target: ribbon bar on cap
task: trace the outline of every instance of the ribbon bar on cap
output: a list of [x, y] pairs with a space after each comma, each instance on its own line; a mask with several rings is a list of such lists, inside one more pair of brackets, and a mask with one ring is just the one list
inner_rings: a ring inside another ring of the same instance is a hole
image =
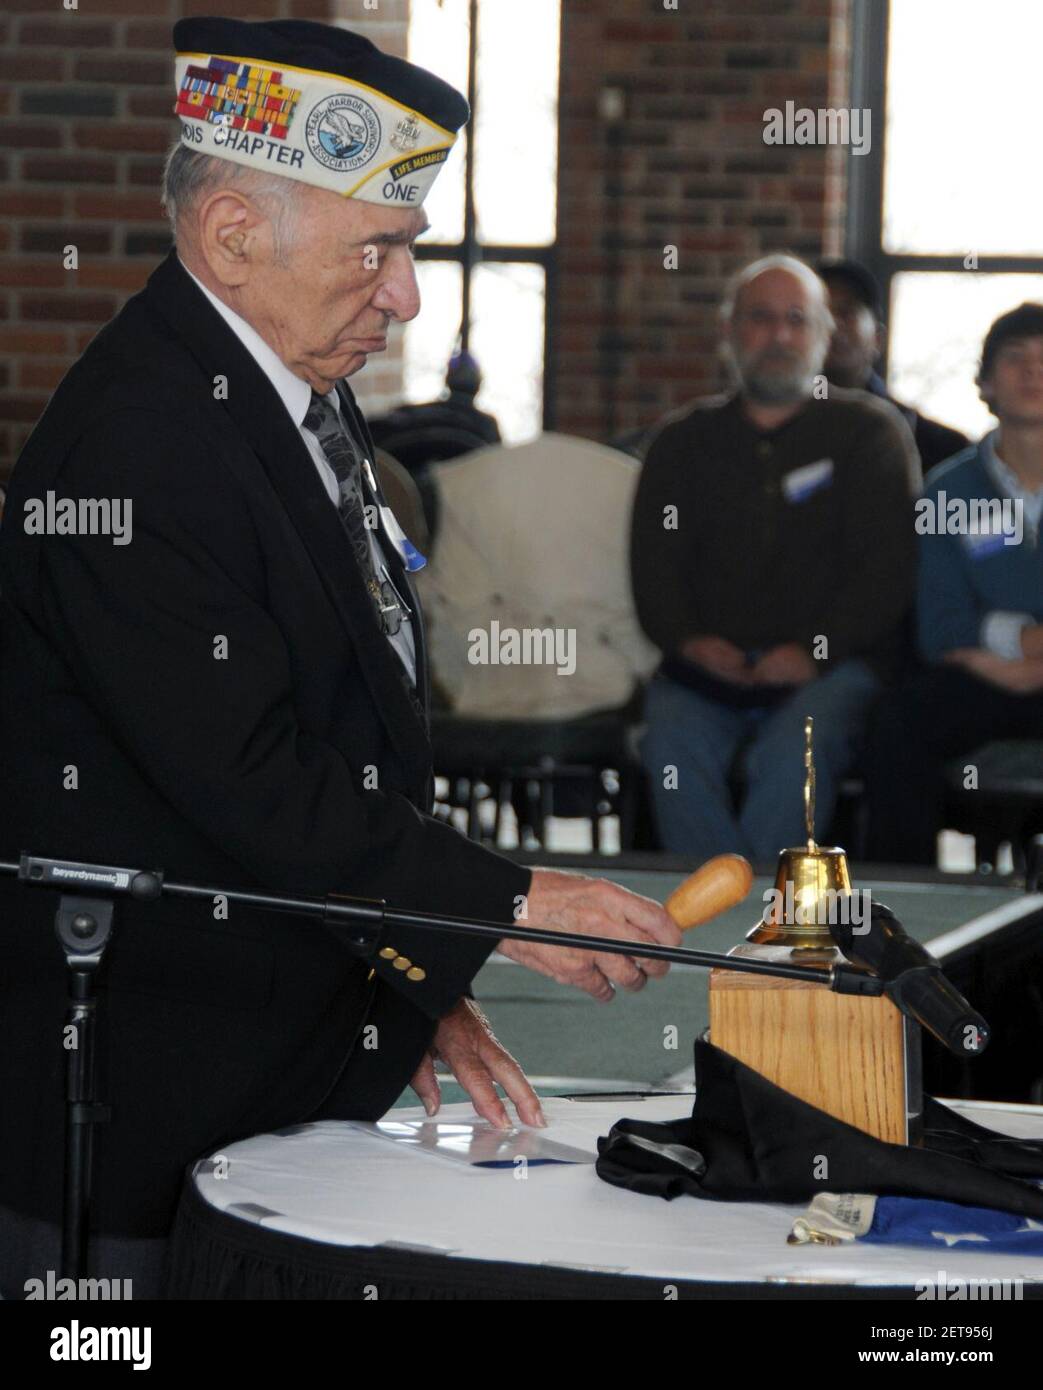
[[420, 207], [457, 136], [369, 86], [329, 73], [223, 55], [178, 53], [175, 68], [177, 95], [175, 114], [180, 118], [182, 139], [186, 147], [383, 206]]

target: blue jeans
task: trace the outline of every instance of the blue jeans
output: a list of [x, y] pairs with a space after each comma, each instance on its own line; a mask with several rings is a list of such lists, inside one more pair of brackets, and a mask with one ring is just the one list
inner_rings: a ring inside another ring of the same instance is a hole
[[[646, 694], [645, 729], [640, 746], [641, 758], [650, 778], [656, 823], [663, 849], [702, 861], [720, 853], [737, 852], [757, 860], [772, 861], [782, 849], [804, 843], [803, 764], [805, 716], [813, 716], [816, 781], [815, 837], [824, 836], [832, 819], [840, 784], [858, 750], [868, 710], [880, 688], [879, 679], [863, 661], [852, 658], [770, 707], [733, 708], [659, 674], [652, 680]], [[741, 807], [735, 807], [729, 784], [731, 769], [741, 749], [744, 784]], [[677, 768], [674, 785], [665, 785], [670, 767]]]

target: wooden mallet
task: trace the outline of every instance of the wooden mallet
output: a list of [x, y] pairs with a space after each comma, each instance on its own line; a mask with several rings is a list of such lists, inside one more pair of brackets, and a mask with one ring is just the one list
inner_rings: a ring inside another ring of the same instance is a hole
[[664, 906], [679, 928], [684, 931], [708, 921], [744, 900], [749, 893], [753, 880], [753, 871], [748, 861], [741, 855], [729, 853], [717, 856], [704, 864], [680, 884], [668, 897]]

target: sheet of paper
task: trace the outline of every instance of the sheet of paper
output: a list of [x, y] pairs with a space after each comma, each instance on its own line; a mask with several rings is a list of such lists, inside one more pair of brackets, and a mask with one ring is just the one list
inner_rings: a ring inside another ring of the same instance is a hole
[[571, 1163], [592, 1164], [597, 1156], [595, 1151], [555, 1140], [544, 1130], [517, 1127], [504, 1131], [481, 1119], [460, 1122], [435, 1119], [385, 1120], [370, 1123], [354, 1122], [355, 1127], [406, 1147], [473, 1166], [514, 1168], [521, 1158], [529, 1164], [550, 1163]]
[[691, 1112], [690, 1095], [655, 1096], [644, 1101], [639, 1097], [597, 1097], [584, 1104], [561, 1097], [546, 1098], [542, 1101], [547, 1127], [541, 1130], [517, 1124], [511, 1131], [501, 1131], [479, 1117], [449, 1120], [440, 1116], [420, 1118], [414, 1110], [393, 1112], [379, 1122], [353, 1122], [356, 1128], [413, 1149], [476, 1167], [513, 1167], [521, 1157], [529, 1163], [576, 1163], [592, 1165], [597, 1159], [597, 1136], [606, 1134], [616, 1120], [633, 1112], [650, 1120], [677, 1119]]

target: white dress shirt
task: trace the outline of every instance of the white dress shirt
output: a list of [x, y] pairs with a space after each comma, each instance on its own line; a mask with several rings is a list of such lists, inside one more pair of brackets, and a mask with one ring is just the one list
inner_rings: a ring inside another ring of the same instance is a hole
[[[340, 495], [336, 474], [324, 454], [315, 435], [305, 428], [303, 422], [311, 403], [312, 387], [288, 368], [252, 326], [216, 296], [179, 260], [182, 267], [233, 331], [268, 378], [302, 438], [315, 465], [324, 487], [334, 507], [339, 507]], [[388, 639], [405, 668], [411, 684], [415, 685], [415, 645], [410, 616], [404, 616], [399, 631]], [[379, 576], [385, 575], [386, 557], [375, 529], [367, 526], [366, 531], [372, 555], [374, 572]], [[338, 393], [334, 387], [325, 398], [342, 415]], [[376, 496], [369, 499], [377, 506]], [[371, 468], [373, 461], [365, 459]], [[368, 479], [362, 486], [368, 488]]]

